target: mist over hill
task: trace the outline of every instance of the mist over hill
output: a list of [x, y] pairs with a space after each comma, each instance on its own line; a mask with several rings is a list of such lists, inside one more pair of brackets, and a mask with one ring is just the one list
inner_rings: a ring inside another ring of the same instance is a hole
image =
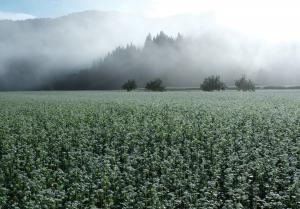
[[[7, 90], [74, 89], [119, 89], [126, 79], [136, 79], [141, 87], [149, 80], [158, 77], [162, 79], [167, 86], [198, 86], [205, 77], [212, 74], [219, 74], [227, 84], [232, 84], [235, 79], [244, 74], [255, 80], [258, 85], [300, 85], [300, 44], [291, 42], [279, 43], [267, 43], [261, 40], [254, 39], [218, 25], [210, 15], [198, 16], [181, 15], [164, 18], [148, 18], [113, 12], [88, 11], [51, 19], [33, 19], [21, 21], [12, 21], [4, 20], [0, 21], [0, 90]], [[153, 37], [148, 36], [149, 32]]]

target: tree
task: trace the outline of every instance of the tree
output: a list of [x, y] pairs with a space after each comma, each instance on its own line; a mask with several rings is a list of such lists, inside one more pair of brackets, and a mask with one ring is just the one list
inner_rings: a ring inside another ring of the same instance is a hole
[[249, 79], [248, 81], [245, 76], [241, 76], [243, 77], [239, 79], [240, 80], [235, 81], [235, 85], [239, 91], [255, 91], [255, 84]]
[[151, 81], [147, 83], [145, 87], [147, 90], [156, 91], [164, 91], [165, 89], [164, 85], [163, 87], [162, 85], [162, 81], [160, 79], [156, 79], [156, 80]]
[[148, 48], [148, 47], [152, 46], [153, 42], [152, 35], [150, 34], [149, 33], [146, 39], [144, 44], [144, 48]]
[[175, 45], [176, 41], [173, 37], [166, 35], [162, 30], [159, 34], [152, 39], [152, 42], [158, 46], [163, 47], [167, 46], [171, 46]]
[[225, 90], [225, 86], [226, 87], [224, 83], [220, 81], [220, 77], [218, 76], [212, 76], [205, 78], [204, 82], [201, 84], [200, 89], [204, 90], [205, 91], [212, 91], [216, 90], [220, 91], [221, 90]]
[[124, 84], [123, 84], [122, 88], [128, 91], [128, 92], [133, 90], [137, 88], [137, 85], [135, 80], [129, 80]]

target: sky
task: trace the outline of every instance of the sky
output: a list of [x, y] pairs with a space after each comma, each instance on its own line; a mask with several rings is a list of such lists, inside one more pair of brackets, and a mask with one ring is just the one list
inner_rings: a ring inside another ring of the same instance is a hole
[[23, 13], [39, 17], [51, 17], [64, 15], [69, 13], [87, 10], [115, 11], [119, 11], [142, 14], [153, 16], [165, 16], [184, 13], [191, 14], [198, 14], [204, 12], [210, 12], [222, 15], [237, 15], [237, 14], [245, 16], [249, 15], [254, 16], [284, 15], [291, 16], [295, 15], [299, 9], [300, 4], [298, 0], [0, 0], [0, 12]]
[[263, 37], [269, 40], [273, 40], [300, 39], [300, 28], [297, 23], [300, 19], [300, 0], [0, 0], [0, 19], [24, 19], [32, 17], [55, 17], [65, 15], [70, 13], [88, 10], [113, 11], [136, 14], [152, 17], [160, 17], [181, 14], [198, 14], [209, 13], [214, 15], [219, 23], [236, 29], [246, 34]]
[[19, 13], [23, 13], [38, 17], [53, 17], [65, 15], [70, 13], [83, 11], [88, 10], [114, 11], [120, 11], [127, 12], [125, 11], [135, 12], [139, 13], [139, 9], [144, 11], [148, 1], [138, 0], [86, 0], [0, 0], [0, 11], [2, 12]]

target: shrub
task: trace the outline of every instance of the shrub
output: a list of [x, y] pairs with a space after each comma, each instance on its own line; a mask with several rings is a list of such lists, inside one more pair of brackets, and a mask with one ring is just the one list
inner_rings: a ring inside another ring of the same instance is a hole
[[201, 84], [200, 89], [206, 91], [212, 91], [216, 90], [220, 91], [221, 90], [225, 90], [225, 85], [224, 83], [220, 81], [220, 77], [218, 76], [211, 76], [207, 78], [206, 77], [203, 83]]
[[137, 85], [135, 80], [129, 80], [124, 84], [123, 84], [122, 88], [128, 91], [128, 92], [133, 90], [137, 88]]
[[156, 91], [164, 91], [165, 89], [166, 88], [162, 85], [162, 81], [160, 79], [156, 79], [156, 80], [151, 81], [147, 83], [145, 87], [147, 90]]
[[255, 84], [249, 79], [248, 81], [245, 76], [241, 76], [243, 77], [241, 78], [235, 82], [235, 85], [239, 91], [255, 91]]

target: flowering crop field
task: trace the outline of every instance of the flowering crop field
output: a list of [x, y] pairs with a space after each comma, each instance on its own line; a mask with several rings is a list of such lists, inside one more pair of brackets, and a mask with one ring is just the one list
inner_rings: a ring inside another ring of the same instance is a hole
[[247, 208], [288, 209], [300, 209], [300, 91], [269, 91], [247, 93], [231, 91], [206, 93], [198, 91], [153, 93], [149, 92], [104, 92], [98, 91], [76, 92], [22, 92], [0, 93], [0, 208], [30, 209], [39, 208], [133, 208], [149, 208], [160, 209], [164, 208], [235, 209]]

